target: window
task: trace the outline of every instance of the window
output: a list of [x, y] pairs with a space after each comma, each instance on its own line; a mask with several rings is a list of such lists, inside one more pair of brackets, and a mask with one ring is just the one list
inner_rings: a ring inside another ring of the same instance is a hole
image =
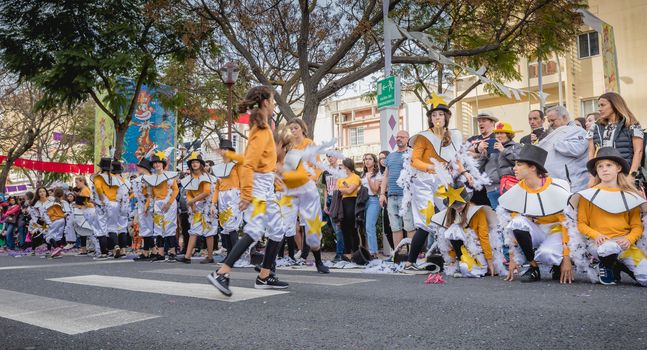
[[586, 117], [589, 113], [596, 112], [597, 110], [597, 99], [593, 98], [589, 99], [582, 99], [581, 102], [581, 117]]
[[232, 145], [234, 149], [238, 149], [239, 135], [237, 134], [233, 134], [232, 132]]
[[[542, 62], [542, 76], [552, 75], [557, 73], [557, 63], [554, 61], [548, 61], [546, 62]], [[530, 78], [537, 78], [538, 76], [538, 63], [534, 62], [536, 63], [530, 63], [528, 66], [528, 73]]]
[[598, 33], [594, 31], [594, 32], [585, 33], [578, 36], [578, 54], [579, 58], [585, 58], [594, 56], [599, 54], [599, 42]]
[[365, 144], [364, 143], [364, 127], [355, 127], [349, 129], [349, 142], [352, 146]]

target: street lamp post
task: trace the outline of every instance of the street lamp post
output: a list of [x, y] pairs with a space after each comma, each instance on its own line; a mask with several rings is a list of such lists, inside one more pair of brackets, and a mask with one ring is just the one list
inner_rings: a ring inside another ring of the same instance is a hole
[[229, 140], [232, 140], [232, 109], [233, 87], [238, 77], [239, 73], [239, 68], [237, 63], [229, 61], [220, 70], [221, 75], [224, 83], [228, 89], [227, 108], [228, 130], [228, 136]]

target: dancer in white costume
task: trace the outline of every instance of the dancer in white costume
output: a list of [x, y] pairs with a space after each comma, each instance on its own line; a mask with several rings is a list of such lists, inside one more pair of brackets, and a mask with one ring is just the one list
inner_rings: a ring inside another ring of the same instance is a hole
[[[222, 229], [221, 234], [223, 245], [229, 252], [233, 248], [238, 240], [238, 231], [242, 223], [243, 216], [239, 209], [240, 197], [240, 169], [244, 161], [243, 156], [236, 153], [230, 140], [220, 139], [219, 152], [223, 158], [223, 162], [212, 167], [213, 173], [217, 178], [211, 202], [211, 207], [210, 211], [211, 217], [217, 218], [217, 225], [214, 220], [213, 230], [218, 230], [218, 223]], [[207, 249], [213, 251], [213, 238], [207, 240]]]
[[409, 145], [413, 148], [411, 158], [411, 175], [410, 195], [416, 232], [412, 238], [408, 261], [405, 266], [406, 271], [417, 271], [421, 269], [415, 264], [419, 254], [423, 248], [430, 232], [434, 229], [431, 218], [439, 210], [445, 209], [442, 199], [437, 193], [441, 186], [446, 185], [451, 179], [442, 179], [438, 174], [442, 172], [448, 172], [451, 177], [459, 178], [473, 186], [473, 175], [467, 171], [458, 157], [462, 145], [463, 137], [460, 131], [448, 128], [451, 112], [445, 102], [436, 95], [432, 105], [432, 109], [427, 112], [428, 129], [412, 137], [409, 141]]
[[294, 139], [290, 131], [285, 129], [277, 136], [277, 155], [278, 169], [282, 182], [281, 186], [284, 190], [279, 201], [283, 217], [284, 232], [286, 239], [293, 237], [296, 231], [297, 215], [305, 228], [305, 238], [304, 247], [309, 247], [312, 251], [315, 258], [315, 265], [319, 273], [325, 274], [329, 273], [329, 269], [323, 263], [321, 256], [321, 228], [326, 224], [322, 220], [322, 213], [319, 193], [310, 173], [305, 168], [305, 160], [302, 159], [304, 151], [290, 148]]
[[565, 217], [563, 213], [570, 195], [568, 183], [562, 180], [550, 178], [547, 174], [544, 165], [547, 155], [546, 151], [534, 145], [526, 145], [521, 150], [514, 167], [515, 176], [521, 181], [511, 188], [500, 197], [497, 211], [500, 222], [500, 226], [504, 231], [505, 240], [510, 249], [510, 263], [507, 281], [512, 281], [519, 266], [526, 262], [530, 265], [520, 278], [522, 282], [539, 282], [541, 278], [539, 263], [545, 264], [552, 267], [552, 279], [564, 283], [572, 283], [572, 263], [569, 255], [567, 230], [565, 226]]
[[82, 176], [75, 177], [75, 185], [79, 192], [76, 197], [74, 206], [75, 214], [75, 223], [77, 227], [77, 232], [84, 232], [86, 235], [81, 234], [81, 251], [79, 255], [87, 255], [87, 241], [88, 237], [93, 241], [95, 249], [95, 255], [100, 256], [101, 245], [96, 234], [102, 232], [98, 222], [94, 205], [92, 200], [93, 194], [88, 185], [86, 178]]
[[164, 261], [166, 253], [164, 250], [165, 244], [168, 249], [168, 254], [167, 261], [172, 262], [176, 260], [175, 252], [176, 240], [177, 216], [177, 203], [176, 199], [179, 193], [179, 188], [177, 182], [178, 173], [164, 170], [167, 165], [168, 155], [163, 151], [156, 151], [150, 160], [150, 162], [155, 171], [150, 175], [144, 175], [143, 180], [147, 189], [146, 194], [145, 215], [150, 216], [153, 222], [153, 236], [155, 236], [156, 242], [157, 254], [150, 259], [153, 261]]
[[115, 254], [115, 258], [121, 257], [126, 255], [127, 240], [129, 220], [130, 204], [130, 198], [131, 184], [129, 179], [122, 176], [123, 170], [123, 165], [121, 161], [114, 159], [112, 165], [111, 174], [118, 179], [121, 184], [120, 185], [117, 191], [117, 222], [116, 226], [117, 238], [120, 254]]
[[138, 176], [132, 182], [133, 193], [137, 201], [136, 208], [137, 213], [136, 213], [139, 223], [139, 235], [143, 240], [143, 246], [142, 253], [133, 259], [136, 261], [150, 261], [151, 257], [151, 250], [154, 249], [155, 245], [153, 233], [153, 220], [152, 215], [147, 215], [145, 211], [147, 196], [146, 194], [148, 191], [143, 180], [143, 176], [151, 175], [151, 166], [146, 156], [145, 156], [140, 159], [137, 165]]
[[64, 200], [64, 191], [60, 188], [56, 188], [53, 192], [53, 199], [46, 211], [46, 221], [48, 225], [48, 230], [46, 240], [50, 249], [52, 258], [58, 258], [62, 256], [62, 249], [64, 235], [67, 227], [68, 231], [71, 226], [71, 208], [68, 203]]
[[32, 207], [32, 221], [34, 221], [42, 233], [43, 237], [48, 248], [48, 255], [54, 257], [52, 254], [57, 247], [58, 236], [62, 237], [64, 225], [64, 221], [56, 223], [52, 229], [53, 219], [58, 221], [59, 217], [65, 217], [59, 204], [56, 208], [52, 208], [54, 204], [53, 199], [49, 197], [49, 193], [45, 187], [39, 187], [36, 191], [36, 199]]
[[117, 195], [119, 188], [122, 184], [121, 180], [110, 173], [112, 166], [112, 159], [108, 158], [102, 158], [99, 165], [101, 172], [92, 176], [92, 182], [94, 186], [95, 201], [96, 207], [96, 217], [100, 232], [95, 232], [101, 246], [102, 255], [106, 255], [108, 249], [113, 250], [115, 258], [121, 257], [117, 233], [118, 229], [117, 225], [120, 209], [117, 199]]
[[438, 246], [446, 263], [444, 268], [446, 274], [455, 277], [482, 277], [488, 274], [492, 276], [506, 272], [497, 233], [497, 220], [495, 212], [488, 206], [473, 205], [469, 202], [473, 193], [464, 183], [456, 182], [449, 189], [450, 194], [445, 200], [445, 204], [448, 208], [439, 212], [432, 217], [432, 221], [440, 227], [437, 238]]
[[[187, 245], [186, 254], [182, 257], [178, 257], [176, 261], [190, 264], [197, 237], [200, 236], [213, 240], [216, 231], [212, 229], [212, 223], [208, 220], [209, 212], [209, 201], [214, 180], [209, 174], [204, 171], [205, 163], [201, 156], [197, 151], [193, 151], [187, 160], [187, 164], [190, 170], [190, 174], [181, 181], [182, 188], [186, 194], [186, 201], [189, 212], [189, 218], [190, 226], [189, 233], [190, 237]], [[213, 262], [213, 243], [212, 244], [205, 261]]]
[[239, 240], [229, 253], [219, 270], [208, 275], [208, 280], [222, 293], [227, 296], [232, 296], [229, 286], [230, 274], [232, 266], [253, 243], [260, 240], [264, 234], [269, 238], [266, 248], [262, 268], [255, 282], [255, 288], [262, 289], [282, 289], [287, 288], [288, 284], [279, 280], [270, 274], [270, 269], [274, 264], [282, 237], [282, 221], [280, 209], [274, 191], [274, 184], [277, 156], [275, 144], [268, 120], [275, 107], [273, 90], [266, 86], [258, 86], [249, 90], [245, 98], [239, 105], [239, 111], [243, 112], [250, 111], [250, 134], [244, 157], [244, 163], [240, 170], [241, 198], [239, 208], [244, 214], [245, 225], [244, 230], [245, 235]]
[[[629, 164], [615, 148], [605, 147], [599, 149], [596, 156], [587, 163], [588, 170], [595, 179], [593, 187], [579, 192], [571, 197], [570, 203], [574, 210], [568, 212], [571, 255], [578, 270], [587, 271], [592, 282], [599, 282], [606, 285], [616, 285], [620, 280], [621, 272], [625, 272], [642, 286], [647, 286], [647, 238], [644, 233], [644, 223], [640, 216], [647, 208], [647, 202], [643, 199], [628, 177], [629, 171]], [[592, 258], [598, 261], [597, 270], [592, 262]]]

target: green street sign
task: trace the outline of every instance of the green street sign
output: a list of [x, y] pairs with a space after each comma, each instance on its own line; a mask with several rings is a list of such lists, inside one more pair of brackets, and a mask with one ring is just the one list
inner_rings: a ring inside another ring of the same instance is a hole
[[396, 107], [400, 105], [400, 79], [395, 76], [390, 76], [377, 82], [377, 99], [378, 109], [389, 107]]

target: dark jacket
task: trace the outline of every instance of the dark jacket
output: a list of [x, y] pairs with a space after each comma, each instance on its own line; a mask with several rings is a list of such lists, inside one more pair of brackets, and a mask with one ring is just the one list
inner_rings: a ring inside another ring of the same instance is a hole
[[366, 204], [369, 197], [368, 192], [368, 188], [364, 186], [360, 186], [357, 195], [355, 206], [355, 227], [365, 229]]
[[519, 155], [520, 145], [513, 141], [509, 141], [504, 144], [504, 152], [495, 152], [487, 156], [481, 157], [481, 169], [487, 174], [491, 181], [491, 184], [486, 186], [487, 192], [498, 191], [499, 189], [500, 180], [503, 176], [510, 175], [514, 175], [513, 169], [514, 165], [514, 159]]
[[333, 222], [339, 225], [343, 219], [343, 214], [342, 195], [339, 190], [335, 190], [332, 195], [331, 203], [329, 209], [329, 216]]
[[[543, 129], [545, 128], [540, 128], [533, 130], [532, 134], [533, 133], [534, 133], [538, 136], [538, 140], [541, 140], [546, 133], [547, 132]], [[530, 134], [521, 138], [519, 143], [522, 144], [532, 144], [531, 137], [531, 135]]]
[[[617, 149], [624, 159], [631, 165], [634, 153], [632, 138], [633, 137], [631, 129], [625, 126], [624, 119], [619, 120], [613, 136], [613, 148]], [[606, 130], [607, 126], [606, 124], [602, 124], [598, 122], [594, 124], [591, 130], [592, 132], [592, 139], [595, 146], [601, 147], [603, 136]]]

